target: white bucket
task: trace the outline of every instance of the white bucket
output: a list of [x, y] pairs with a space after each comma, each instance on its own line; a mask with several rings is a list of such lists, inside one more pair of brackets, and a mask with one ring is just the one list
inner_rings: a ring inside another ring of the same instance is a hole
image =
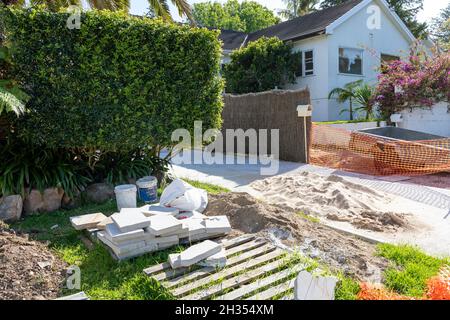
[[137, 206], [137, 187], [134, 185], [120, 185], [115, 187], [115, 191], [117, 206], [119, 211], [123, 208], [136, 208]]

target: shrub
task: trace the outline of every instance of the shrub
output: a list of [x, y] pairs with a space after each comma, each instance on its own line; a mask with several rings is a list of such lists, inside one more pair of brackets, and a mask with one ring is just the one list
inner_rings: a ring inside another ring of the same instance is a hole
[[273, 89], [276, 87], [281, 87], [287, 83], [295, 83], [295, 73], [298, 69], [300, 65], [300, 54], [291, 52], [292, 47], [275, 37], [271, 38], [263, 37], [255, 42], [251, 42], [245, 47], [235, 51], [231, 55], [231, 62], [225, 66], [224, 70], [227, 92], [238, 94], [256, 92], [260, 92]]
[[379, 83], [376, 92], [376, 101], [379, 103], [380, 109], [386, 117], [407, 107], [423, 107], [432, 106], [434, 103], [442, 101], [450, 101], [450, 53], [436, 53], [432, 56], [417, 51], [413, 51], [410, 56], [408, 61], [395, 61], [383, 67], [383, 72], [379, 77]]
[[167, 24], [159, 20], [134, 17], [125, 14], [105, 11], [91, 11], [81, 14], [81, 30], [71, 30], [66, 27], [69, 13], [53, 13], [39, 9], [2, 9], [0, 18], [5, 20], [7, 40], [13, 55], [12, 72], [31, 98], [27, 106], [28, 112], [18, 124], [20, 135], [40, 144], [55, 148], [68, 148], [94, 156], [99, 152], [129, 152], [138, 148], [149, 146], [154, 153], [162, 147], [171, 146], [171, 134], [175, 129], [184, 128], [193, 131], [194, 120], [202, 120], [205, 128], [216, 128], [221, 125], [222, 95], [223, 83], [219, 76], [220, 44], [217, 38], [217, 32], [173, 24]]

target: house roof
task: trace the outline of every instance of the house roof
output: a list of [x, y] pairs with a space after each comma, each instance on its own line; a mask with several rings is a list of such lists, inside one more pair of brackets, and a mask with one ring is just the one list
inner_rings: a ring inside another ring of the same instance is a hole
[[262, 37], [277, 37], [284, 41], [305, 39], [320, 34], [325, 33], [326, 28], [363, 1], [364, 0], [350, 0], [342, 4], [322, 10], [284, 22], [272, 26], [249, 34], [227, 30], [223, 30], [219, 38], [223, 41], [225, 50], [232, 50], [240, 48], [244, 44], [248, 42], [257, 40]]

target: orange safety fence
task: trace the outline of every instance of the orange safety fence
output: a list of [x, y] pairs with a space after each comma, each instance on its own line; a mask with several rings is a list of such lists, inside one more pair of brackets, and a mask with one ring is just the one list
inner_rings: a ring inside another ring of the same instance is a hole
[[416, 141], [410, 141], [398, 140], [366, 133], [346, 130], [325, 125], [312, 124], [309, 160], [311, 164], [335, 169], [372, 175], [422, 175], [450, 171], [450, 137], [436, 140]]

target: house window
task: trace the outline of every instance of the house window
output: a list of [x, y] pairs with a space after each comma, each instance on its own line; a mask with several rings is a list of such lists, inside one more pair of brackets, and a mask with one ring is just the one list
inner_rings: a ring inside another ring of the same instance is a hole
[[299, 52], [300, 62], [299, 67], [296, 73], [296, 77], [300, 77], [305, 76], [314, 75], [314, 55], [312, 50], [308, 50], [310, 51]]
[[314, 74], [314, 55], [312, 50], [310, 51], [305, 51], [304, 54], [304, 64], [305, 76], [312, 75]]
[[363, 71], [362, 64], [363, 66], [363, 50], [359, 49], [339, 48], [339, 73], [345, 74], [362, 75]]
[[381, 63], [384, 64], [388, 64], [394, 61], [396, 61], [400, 60], [400, 57], [386, 54], [381, 54]]

